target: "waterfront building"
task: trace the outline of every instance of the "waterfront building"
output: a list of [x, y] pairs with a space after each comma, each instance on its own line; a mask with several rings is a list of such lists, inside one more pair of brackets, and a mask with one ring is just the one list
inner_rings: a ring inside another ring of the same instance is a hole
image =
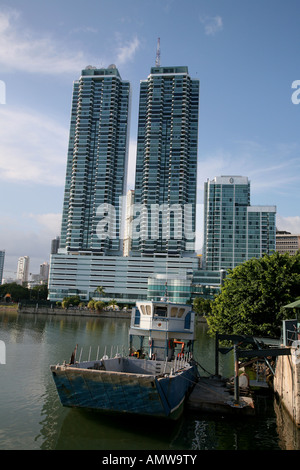
[[[74, 83], [71, 122], [60, 246], [57, 252], [51, 255], [49, 278], [49, 300], [56, 301], [72, 295], [79, 295], [82, 300], [88, 300], [95, 295], [96, 288], [102, 286], [105, 291], [105, 300], [115, 299], [120, 302], [127, 303], [142, 299], [146, 300], [148, 295], [148, 278], [158, 275], [167, 279], [178, 276], [182, 281], [182, 285], [198, 266], [198, 260], [194, 251], [196, 194], [199, 89], [199, 82], [189, 77], [187, 67], [152, 67], [149, 80], [141, 82], [135, 191], [130, 191], [127, 198], [128, 207], [124, 244], [120, 246], [122, 217], [119, 202], [123, 198], [127, 175], [127, 141], [130, 88], [128, 82], [123, 82], [116, 68], [98, 69], [89, 67], [83, 71], [79, 81]], [[155, 240], [134, 236], [145, 231], [145, 217], [139, 225], [139, 218], [135, 210], [142, 207], [150, 212], [154, 206], [160, 210], [166, 205], [173, 211], [172, 215], [168, 212], [169, 231], [166, 238], [162, 237], [164, 227], [156, 216], [152, 220], [158, 230], [155, 234]], [[104, 228], [103, 219], [109, 228], [103, 238], [99, 237], [99, 230]], [[174, 229], [180, 217], [178, 233]], [[114, 236], [110, 237], [109, 229], [113, 229]], [[106, 210], [99, 215], [99, 207]], [[109, 211], [113, 212], [112, 225]], [[174, 217], [174, 208], [178, 210]]]
[[140, 81], [140, 90], [137, 147], [135, 190], [135, 214], [139, 214], [139, 231], [133, 234], [132, 245], [132, 255], [152, 256], [159, 253], [165, 256], [193, 256], [195, 247], [195, 221], [197, 170], [198, 121], [199, 107], [199, 80], [191, 79], [186, 66], [165, 67], [157, 66], [152, 68], [147, 80]]
[[[161, 282], [169, 284], [174, 279], [183, 280], [181, 284], [185, 286], [185, 279], [191, 277], [198, 266], [198, 261], [196, 257], [172, 257], [164, 258], [160, 257], [106, 256], [95, 255], [94, 253], [85, 251], [65, 254], [61, 252], [51, 256], [49, 279], [49, 300], [56, 301], [77, 294], [83, 301], [87, 301], [91, 298], [99, 296], [96, 292], [97, 287], [102, 286], [105, 292], [103, 300], [108, 301], [114, 299], [122, 304], [134, 303], [138, 300], [148, 300], [148, 278], [160, 275]], [[176, 291], [183, 292], [178, 281]], [[177, 302], [180, 296], [176, 295]]]
[[277, 251], [281, 254], [288, 253], [292, 255], [296, 254], [300, 249], [300, 235], [292, 234], [290, 232], [284, 231], [277, 231], [276, 234], [276, 251]]
[[114, 254], [121, 252], [120, 241], [122, 217], [122, 209], [121, 205], [126, 188], [128, 148], [128, 122], [130, 99], [130, 83], [122, 80], [118, 69], [112, 65], [107, 68], [86, 67], [82, 72], [79, 80], [74, 82], [65, 187], [62, 220], [60, 247], [67, 252], [86, 250], [104, 254]]
[[276, 206], [250, 206], [250, 183], [247, 177], [239, 176], [220, 176], [204, 183], [204, 235], [203, 258], [203, 270], [217, 271], [230, 269], [252, 258], [258, 258], [266, 254], [271, 254], [275, 249], [276, 221]]
[[26, 283], [28, 282], [29, 274], [29, 268], [30, 258], [27, 256], [23, 256], [18, 259], [17, 272], [17, 278], [16, 278], [19, 283]]
[[5, 255], [5, 250], [0, 250], [0, 285], [2, 284], [3, 274], [4, 267]]

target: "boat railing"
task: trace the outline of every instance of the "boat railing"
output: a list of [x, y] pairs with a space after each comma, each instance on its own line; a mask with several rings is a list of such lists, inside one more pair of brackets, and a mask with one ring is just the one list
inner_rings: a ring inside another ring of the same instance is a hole
[[95, 354], [95, 348], [89, 347], [88, 349], [88, 353], [81, 347], [79, 355], [75, 354], [74, 359], [74, 364], [78, 363], [87, 362], [92, 362], [99, 361], [104, 358], [109, 359], [117, 357], [126, 356], [128, 353], [130, 347], [123, 345], [121, 347], [117, 345], [111, 345], [110, 347], [104, 346], [104, 352], [102, 347], [102, 354], [99, 346], [98, 345]]

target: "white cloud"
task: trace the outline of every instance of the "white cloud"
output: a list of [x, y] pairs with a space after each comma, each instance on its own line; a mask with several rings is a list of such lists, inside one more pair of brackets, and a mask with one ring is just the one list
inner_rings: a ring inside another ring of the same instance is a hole
[[47, 185], [64, 185], [68, 135], [68, 130], [58, 124], [46, 116], [31, 110], [14, 109], [10, 107], [0, 107], [0, 168], [2, 179], [14, 182], [29, 182]]
[[84, 67], [86, 63], [90, 62], [91, 58], [88, 60], [83, 52], [75, 52], [66, 48], [65, 45], [49, 35], [37, 35], [29, 30], [25, 30], [21, 20], [21, 15], [15, 10], [9, 10], [5, 12], [0, 12], [0, 63], [3, 68], [10, 70], [19, 70], [34, 73], [38, 73], [49, 74], [76, 73]]
[[217, 33], [223, 29], [223, 21], [221, 17], [217, 15], [218, 16], [212, 17], [207, 17], [209, 16], [204, 17], [200, 17], [200, 22], [205, 25], [204, 26], [205, 34], [211, 36], [215, 35]]
[[140, 46], [140, 40], [135, 36], [131, 41], [124, 43], [117, 48], [117, 63], [119, 64], [123, 64], [129, 61], [132, 61], [134, 57], [135, 53], [136, 53]]
[[219, 148], [198, 158], [201, 163], [199, 166], [198, 185], [200, 190], [202, 190], [204, 181], [221, 175], [237, 175], [246, 176], [250, 179], [252, 191], [261, 192], [266, 192], [272, 189], [278, 193], [284, 194], [285, 193], [289, 194], [293, 188], [299, 187], [300, 181], [300, 148], [296, 145], [291, 145], [287, 146], [280, 144], [275, 144], [271, 147], [266, 148], [258, 142], [246, 141], [239, 141], [229, 150]]
[[277, 229], [281, 231], [286, 231], [296, 235], [300, 235], [300, 216], [284, 217], [278, 214], [277, 213], [276, 220]]
[[35, 214], [31, 213], [27, 216], [35, 220], [41, 228], [51, 239], [54, 238], [60, 233], [61, 225], [62, 214], [60, 213]]

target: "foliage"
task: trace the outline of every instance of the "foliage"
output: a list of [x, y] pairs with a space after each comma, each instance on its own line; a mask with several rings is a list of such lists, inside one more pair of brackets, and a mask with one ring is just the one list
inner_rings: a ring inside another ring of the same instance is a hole
[[79, 296], [71, 296], [69, 297], [65, 297], [62, 302], [62, 307], [65, 309], [69, 308], [71, 306], [78, 306], [81, 302], [81, 300]]
[[97, 293], [100, 297], [104, 297], [105, 295], [105, 291], [104, 287], [100, 286], [99, 286], [95, 289], [95, 293]]
[[108, 302], [108, 306], [112, 307], [114, 309], [118, 306], [117, 301], [114, 299], [113, 299]]
[[30, 296], [31, 300], [47, 300], [48, 292], [48, 288], [46, 284], [41, 284], [43, 285], [39, 285], [32, 288]]
[[14, 282], [15, 283], [10, 283], [1, 285], [0, 288], [0, 298], [5, 299], [3, 298], [7, 295], [5, 294], [10, 294], [12, 302], [18, 302], [22, 300], [29, 299], [30, 297], [30, 291], [28, 288], [21, 286], [21, 285]]
[[193, 302], [193, 308], [196, 314], [201, 315], [208, 315], [211, 313], [212, 305], [212, 301], [209, 299], [205, 299], [202, 297], [196, 297]]
[[98, 312], [104, 309], [104, 308], [107, 304], [105, 302], [101, 301], [97, 301], [94, 303], [94, 307]]
[[207, 318], [210, 334], [220, 333], [235, 334], [241, 334], [276, 337], [280, 335], [282, 320], [290, 317], [290, 312], [282, 308], [287, 304], [296, 300], [300, 292], [300, 252], [292, 256], [287, 253], [282, 255], [277, 252], [271, 255], [266, 255], [259, 259], [252, 259], [238, 266], [229, 272], [220, 293], [212, 304], [212, 312]]
[[92, 298], [88, 303], [88, 307], [90, 310], [94, 310], [95, 308], [95, 302]]

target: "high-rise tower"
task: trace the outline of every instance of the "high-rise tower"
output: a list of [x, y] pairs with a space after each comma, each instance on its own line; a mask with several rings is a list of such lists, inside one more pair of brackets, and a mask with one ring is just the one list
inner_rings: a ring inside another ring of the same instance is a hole
[[135, 194], [135, 203], [134, 208], [139, 217], [139, 230], [133, 231], [132, 253], [151, 256], [155, 254], [164, 254], [168, 256], [183, 256], [194, 252], [196, 197], [197, 163], [198, 120], [199, 106], [199, 80], [190, 79], [187, 66], [165, 67], [157, 66], [151, 68], [151, 72], [147, 80], [141, 82], [140, 89]]
[[219, 176], [204, 184], [204, 231], [203, 264], [205, 270], [226, 270], [234, 267], [252, 258], [258, 258], [275, 250], [276, 224], [276, 206], [250, 206], [250, 183], [247, 177], [237, 176]]
[[62, 222], [60, 247], [70, 251], [86, 250], [105, 254], [116, 253], [121, 249], [120, 243], [121, 217], [120, 198], [126, 194], [126, 181], [128, 134], [128, 121], [130, 98], [130, 87], [129, 82], [123, 81], [116, 67], [112, 65], [105, 69], [99, 69], [89, 66], [82, 71], [80, 79], [74, 82], [68, 155], [65, 188]]

